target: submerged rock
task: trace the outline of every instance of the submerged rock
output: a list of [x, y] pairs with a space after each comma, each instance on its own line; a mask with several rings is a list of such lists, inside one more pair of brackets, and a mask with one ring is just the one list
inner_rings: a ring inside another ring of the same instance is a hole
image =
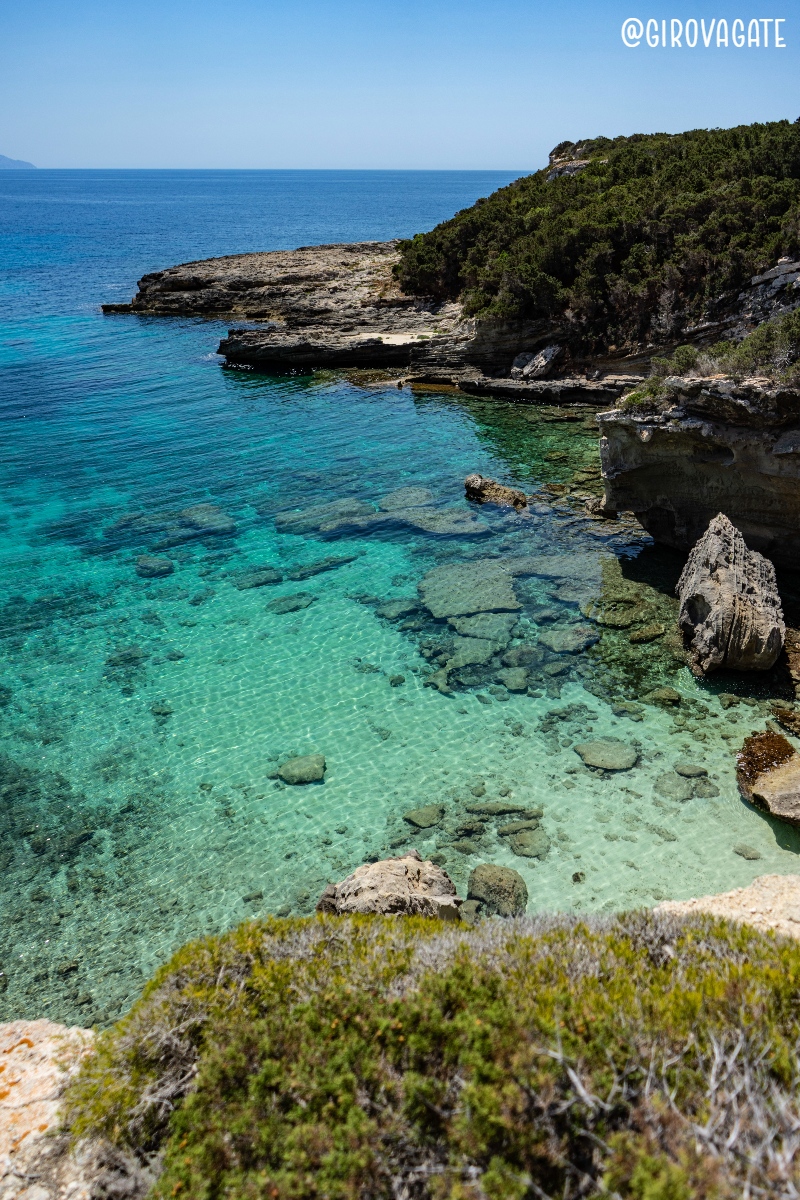
[[689, 762], [681, 759], [674, 764], [674, 771], [679, 775], [689, 779], [697, 779], [708, 775], [708, 770], [703, 766], [699, 764]]
[[276, 584], [281, 582], [283, 578], [281, 572], [271, 567], [256, 567], [251, 570], [236, 576], [233, 581], [238, 590], [247, 590]]
[[473, 637], [455, 637], [454, 642], [454, 648], [452, 656], [448, 658], [446, 665], [447, 670], [453, 670], [470, 665], [482, 665], [487, 663], [497, 650], [496, 643], [485, 639]]
[[302, 610], [310, 606], [318, 597], [308, 593], [297, 593], [275, 598], [266, 605], [266, 611], [282, 615]]
[[551, 847], [551, 840], [543, 828], [522, 830], [512, 835], [508, 841], [513, 853], [518, 856], [543, 860], [547, 855]]
[[765, 732], [747, 737], [737, 757], [737, 779], [743, 795], [753, 803], [772, 815], [793, 825], [800, 826], [800, 756], [781, 733]]
[[488, 639], [502, 646], [506, 645], [517, 622], [517, 616], [499, 613], [480, 613], [473, 616], [449, 618], [449, 624], [460, 634], [467, 637]]
[[403, 509], [428, 505], [434, 502], [434, 495], [428, 488], [417, 486], [410, 486], [397, 489], [383, 496], [378, 503], [381, 510], [390, 512], [397, 509]]
[[518, 872], [511, 868], [490, 864], [479, 864], [470, 874], [468, 884], [468, 900], [477, 901], [481, 915], [496, 915], [504, 917], [518, 916], [524, 914], [528, 900], [527, 888], [524, 880]]
[[609, 740], [599, 740], [591, 742], [579, 744], [574, 747], [575, 751], [586, 765], [606, 770], [618, 771], [631, 769], [636, 763], [638, 759], [638, 751], [633, 747], [628, 746], [621, 742]]
[[464, 616], [483, 612], [520, 610], [522, 606], [515, 596], [512, 575], [495, 559], [480, 559], [476, 561], [441, 565], [428, 572], [419, 584], [421, 600], [435, 618]]
[[529, 680], [528, 673], [523, 667], [508, 667], [498, 671], [496, 676], [499, 682], [512, 692], [523, 692], [527, 690]]
[[363, 865], [342, 881], [327, 886], [316, 906], [318, 912], [338, 915], [358, 913], [396, 914], [433, 917], [445, 920], [459, 920], [461, 900], [457, 897], [455, 885], [443, 869], [430, 861], [424, 861], [415, 849], [405, 855]]
[[535, 662], [540, 662], [542, 658], [542, 652], [535, 644], [523, 643], [512, 647], [503, 654], [502, 662], [505, 667], [523, 667]]
[[278, 774], [286, 783], [294, 785], [323, 781], [326, 769], [326, 760], [323, 754], [313, 754], [293, 758], [283, 763], [278, 769]]
[[589, 626], [575, 624], [564, 628], [555, 627], [542, 631], [539, 636], [539, 642], [554, 652], [560, 654], [577, 654], [582, 652], [599, 641], [599, 635], [595, 629]]
[[175, 571], [173, 562], [168, 558], [150, 555], [139, 555], [136, 561], [136, 574], [143, 578], [156, 578], [168, 576]]
[[682, 776], [676, 772], [668, 772], [657, 779], [653, 786], [654, 792], [663, 797], [678, 802], [685, 802], [692, 798], [695, 791], [691, 780]]
[[422, 807], [408, 812], [404, 814], [403, 820], [419, 829], [425, 829], [430, 828], [440, 823], [444, 815], [445, 810], [443, 805], [434, 804]]
[[468, 476], [465, 480], [465, 492], [467, 499], [480, 503], [491, 503], [514, 508], [518, 511], [527, 506], [527, 499], [524, 492], [504, 485], [476, 473]]
[[419, 602], [415, 597], [398, 597], [400, 598], [386, 600], [375, 609], [376, 615], [387, 620], [397, 620], [411, 613], [418, 612], [420, 607]]
[[360, 517], [345, 517], [323, 523], [320, 527], [320, 533], [339, 534], [359, 534], [385, 531], [390, 532], [398, 527], [407, 527], [436, 536], [469, 538], [475, 536], [483, 536], [491, 533], [490, 528], [470, 513], [455, 507], [438, 508], [425, 506], [412, 506], [381, 512], [376, 512]]
[[684, 697], [675, 688], [664, 686], [647, 693], [642, 698], [645, 702], [663, 707], [671, 707], [679, 705]]
[[772, 713], [776, 720], [785, 728], [796, 736], [800, 736], [800, 712], [791, 705], [780, 701], [772, 702], [771, 709]]
[[663, 636], [666, 632], [665, 625], [654, 623], [642, 627], [629, 635], [629, 641], [633, 644], [640, 644], [652, 642]]
[[692, 669], [700, 676], [722, 667], [741, 670], [767, 670], [773, 666], [783, 646], [786, 632], [773, 564], [758, 553], [748, 549], [740, 532], [721, 512], [710, 524], [691, 552], [676, 589], [680, 602], [679, 624], [692, 657]]
[[327, 571], [332, 570], [356, 560], [357, 555], [345, 555], [341, 556], [329, 556], [311, 563], [297, 566], [287, 571], [287, 578], [293, 581], [301, 581]]
[[355, 498], [345, 498], [329, 503], [316, 505], [300, 511], [281, 513], [274, 517], [276, 531], [295, 534], [305, 534], [320, 530], [322, 525], [348, 518], [369, 516], [375, 513], [374, 506]]
[[218, 506], [208, 503], [201, 503], [180, 511], [178, 515], [180, 520], [197, 536], [230, 536], [236, 533], [237, 529], [234, 520]]
[[486, 816], [499, 816], [515, 814], [523, 814], [526, 818], [536, 819], [542, 816], [543, 811], [540, 807], [532, 808], [507, 799], [489, 801], [471, 802], [466, 805], [466, 811], [475, 814], [482, 814]]

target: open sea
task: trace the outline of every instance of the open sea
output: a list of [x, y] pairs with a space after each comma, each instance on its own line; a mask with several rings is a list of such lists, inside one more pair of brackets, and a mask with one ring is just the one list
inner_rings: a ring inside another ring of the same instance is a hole
[[[444, 391], [392, 387], [352, 373], [273, 376], [225, 369], [214, 351], [226, 327], [218, 321], [101, 315], [100, 302], [129, 300], [141, 274], [183, 261], [230, 253], [405, 236], [430, 227], [516, 176], [494, 172], [214, 172], [34, 171], [0, 172], [0, 1019], [45, 1016], [69, 1023], [105, 1025], [126, 1011], [154, 970], [183, 942], [265, 912], [310, 913], [323, 887], [368, 860], [415, 847], [445, 864], [464, 896], [470, 870], [481, 861], [513, 866], [527, 881], [530, 910], [606, 911], [719, 891], [797, 867], [798, 836], [742, 803], [735, 785], [734, 750], [770, 715], [756, 680], [720, 679], [699, 685], [682, 663], [673, 632], [679, 557], [657, 550], [631, 526], [595, 522], [546, 492], [526, 516], [467, 504], [462, 480], [474, 470], [534, 492], [549, 483], [598, 490], [597, 435], [590, 413], [529, 409]], [[449, 696], [424, 683], [455, 636], [482, 634], [478, 626], [457, 630], [416, 607], [419, 581], [439, 566], [530, 554], [559, 556], [583, 568], [517, 580], [515, 618], [495, 623], [492, 656], [462, 666]], [[407, 486], [430, 490], [429, 510], [475, 516], [475, 528], [446, 534], [447, 520], [327, 531], [292, 514], [348, 499], [373, 507]], [[500, 799], [543, 814], [533, 858], [497, 822], [478, 822], [468, 806]], [[286, 758], [324, 753], [325, 783], [288, 787], [275, 774]], [[585, 766], [574, 746], [610, 738], [635, 765], [610, 771]], [[177, 514], [200, 503], [218, 506], [222, 532], [189, 538]], [[169, 556], [176, 570], [166, 578], [140, 578], [135, 558], [149, 551]], [[444, 819], [422, 830], [403, 820], [405, 812], [442, 804]], [[245, 576], [269, 566], [284, 577], [280, 583], [240, 588]], [[507, 668], [517, 661], [528, 671], [526, 692]], [[680, 703], [651, 697], [663, 685], [678, 690]]]

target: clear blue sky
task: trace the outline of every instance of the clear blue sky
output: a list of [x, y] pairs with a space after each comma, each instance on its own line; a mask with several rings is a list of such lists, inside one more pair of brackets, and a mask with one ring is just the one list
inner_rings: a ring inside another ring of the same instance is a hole
[[[800, 0], [708, 0], [707, 6], [675, 0], [343, 0], [137, 0], [0, 0], [0, 153], [47, 167], [262, 168], [537, 168], [553, 145], [564, 139], [735, 124], [800, 116]], [[619, 31], [627, 16], [686, 19], [782, 17], [786, 49], [725, 48], [624, 48]]]

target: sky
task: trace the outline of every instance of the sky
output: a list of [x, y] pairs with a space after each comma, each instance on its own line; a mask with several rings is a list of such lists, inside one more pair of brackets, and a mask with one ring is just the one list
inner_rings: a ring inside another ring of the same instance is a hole
[[[0, 153], [48, 168], [159, 168], [536, 169], [546, 163], [549, 150], [561, 140], [800, 118], [800, 0], [476, 0], [238, 0], [224, 4], [207, 0], [0, 0]], [[682, 25], [692, 18], [709, 23], [735, 20], [784, 19], [778, 29], [785, 48], [774, 47], [775, 22], [758, 24], [760, 46], [704, 46], [701, 33], [694, 48], [670, 45], [673, 19]], [[620, 31], [625, 18], [652, 19], [651, 37], [667, 22], [667, 45], [625, 47]]]

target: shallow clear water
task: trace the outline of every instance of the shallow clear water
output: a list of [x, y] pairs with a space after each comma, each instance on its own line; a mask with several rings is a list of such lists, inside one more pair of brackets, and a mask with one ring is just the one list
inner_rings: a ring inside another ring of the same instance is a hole
[[[606, 910], [731, 888], [766, 872], [795, 870], [798, 839], [741, 803], [734, 783], [733, 752], [750, 728], [762, 728], [767, 706], [744, 680], [696, 684], [665, 637], [631, 645], [629, 626], [592, 625], [601, 640], [581, 654], [559, 655], [536, 640], [588, 621], [579, 610], [632, 588], [654, 622], [675, 619], [670, 591], [681, 564], [631, 528], [592, 523], [566, 504], [538, 503], [529, 517], [481, 509], [485, 533], [446, 537], [403, 524], [377, 531], [285, 532], [284, 514], [348, 497], [374, 504], [400, 486], [429, 487], [435, 504], [467, 513], [462, 478], [474, 469], [533, 490], [550, 481], [593, 487], [598, 454], [590, 415], [529, 411], [443, 392], [403, 390], [349, 375], [270, 377], [224, 370], [214, 352], [223, 327], [214, 322], [101, 316], [97, 304], [131, 295], [139, 273], [193, 257], [328, 241], [383, 238], [429, 226], [511, 178], [493, 173], [204, 173], [42, 172], [0, 181], [0, 399], [4, 430], [0, 466], [0, 914], [0, 1015], [106, 1023], [129, 1005], [145, 979], [180, 942], [264, 911], [309, 912], [323, 887], [366, 860], [411, 846], [439, 856], [461, 888], [481, 860], [512, 865], [527, 879], [531, 909]], [[434, 656], [454, 630], [420, 611], [391, 621], [376, 610], [388, 597], [415, 597], [423, 575], [442, 563], [528, 554], [583, 556], [576, 577], [518, 579], [519, 622], [510, 646], [539, 644], [529, 695], [502, 687], [498, 659], [462, 671], [451, 696], [424, 685]], [[520, 857], [495, 829], [470, 831], [467, 804], [499, 798], [541, 809], [550, 849], [542, 859]], [[202, 502], [220, 506], [236, 531], [167, 545], [175, 572], [164, 579], [141, 579], [134, 561], [174, 532], [175, 512]], [[639, 754], [633, 769], [604, 773], [585, 768], [572, 746], [599, 738], [617, 738]], [[250, 568], [269, 565], [284, 573], [330, 556], [351, 560], [307, 578], [242, 591], [235, 585]], [[327, 756], [325, 784], [287, 788], [274, 774], [285, 758], [314, 752]], [[448, 809], [440, 826], [415, 832], [402, 814], [435, 801]], [[675, 709], [640, 700], [661, 683], [678, 688], [684, 701]], [[672, 773], [681, 758], [707, 768], [699, 788]], [[312, 602], [281, 614], [271, 602], [300, 592]], [[724, 709], [716, 693], [740, 691], [747, 702]]]

